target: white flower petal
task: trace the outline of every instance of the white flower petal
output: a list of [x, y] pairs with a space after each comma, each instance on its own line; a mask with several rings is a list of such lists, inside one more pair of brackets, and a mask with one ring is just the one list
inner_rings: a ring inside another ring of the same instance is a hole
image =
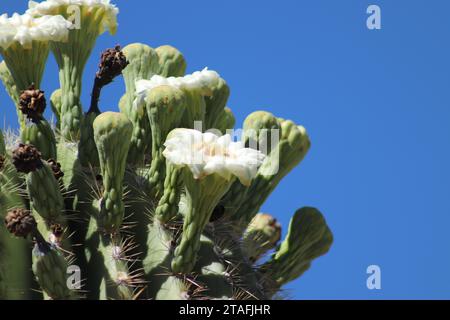
[[192, 74], [181, 77], [172, 77], [166, 78], [159, 75], [155, 75], [149, 80], [142, 79], [136, 81], [136, 98], [133, 105], [138, 109], [143, 104], [148, 91], [156, 87], [163, 85], [167, 85], [175, 87], [179, 89], [197, 90], [206, 95], [210, 88], [217, 84], [220, 78], [219, 74], [216, 72], [206, 68], [201, 71], [197, 71]]
[[14, 13], [10, 18], [5, 14], [0, 17], [0, 46], [6, 50], [13, 42], [19, 42], [22, 46], [27, 47], [31, 45], [32, 41], [64, 41], [67, 39], [69, 31], [72, 27], [72, 23], [68, 21], [59, 15], [52, 16], [48, 15], [35, 18], [28, 14], [21, 15]]
[[47, 0], [42, 2], [29, 1], [27, 13], [34, 16], [51, 15], [61, 6], [69, 6], [73, 5], [77, 6], [96, 7], [104, 7], [105, 13], [102, 22], [102, 28], [101, 33], [109, 29], [111, 33], [115, 33], [117, 26], [117, 17], [119, 10], [115, 5], [110, 3], [110, 0]]
[[179, 166], [188, 166], [194, 177], [198, 179], [211, 174], [217, 174], [228, 180], [235, 176], [245, 185], [249, 185], [251, 181], [256, 175], [258, 169], [265, 157], [262, 153], [256, 150], [247, 148], [240, 142], [233, 142], [230, 135], [218, 136], [210, 132], [204, 133], [191, 129], [177, 129], [171, 132], [164, 145], [166, 147], [163, 154], [170, 163]]

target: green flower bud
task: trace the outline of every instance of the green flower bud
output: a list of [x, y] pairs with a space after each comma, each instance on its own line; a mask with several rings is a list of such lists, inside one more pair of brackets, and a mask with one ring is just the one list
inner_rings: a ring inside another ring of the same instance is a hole
[[288, 232], [286, 237], [281, 244], [270, 260], [261, 267], [263, 273], [274, 280], [279, 287], [301, 276], [310, 267], [312, 260], [327, 253], [333, 241], [333, 236], [323, 216], [317, 209], [306, 207], [296, 212], [290, 222]]
[[114, 233], [118, 231], [122, 223], [124, 217], [123, 190], [123, 180], [125, 171], [127, 155], [129, 148], [129, 142], [132, 132], [132, 124], [124, 114], [113, 112], [105, 112], [97, 117], [93, 123], [94, 133], [94, 137], [98, 150], [100, 165], [103, 181], [104, 190], [100, 208], [99, 225], [100, 228], [110, 233]]
[[268, 251], [274, 248], [280, 239], [281, 235], [281, 226], [274, 217], [268, 214], [258, 213], [252, 220], [244, 233], [243, 242], [243, 246], [244, 250], [251, 261], [255, 262], [263, 255]]
[[180, 77], [185, 74], [186, 66], [186, 62], [181, 52], [175, 48], [169, 45], [165, 45], [159, 47], [155, 50], [158, 56], [159, 65], [159, 69], [158, 74], [164, 77]]
[[150, 124], [152, 137], [152, 159], [148, 175], [152, 194], [158, 199], [161, 197], [164, 189], [165, 164], [165, 160], [162, 154], [163, 148], [163, 144], [169, 132], [178, 126], [187, 103], [185, 94], [180, 90], [175, 87], [163, 85], [154, 88], [148, 91], [145, 106]]

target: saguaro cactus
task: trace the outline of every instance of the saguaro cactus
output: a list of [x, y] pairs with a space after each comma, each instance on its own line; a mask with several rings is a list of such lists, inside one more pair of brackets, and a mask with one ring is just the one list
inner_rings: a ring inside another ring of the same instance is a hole
[[[227, 103], [231, 89], [216, 71], [206, 69], [185, 75], [186, 62], [180, 50], [167, 45], [153, 48], [140, 42], [108, 49], [102, 53], [99, 68], [95, 73], [90, 107], [84, 113], [81, 101], [82, 74], [97, 37], [108, 29], [113, 35], [116, 30], [118, 9], [108, 0], [49, 0], [38, 3], [31, 1], [26, 15], [0, 16], [0, 53], [4, 59], [0, 66], [0, 77], [17, 110], [20, 133], [13, 135], [11, 129], [0, 131], [0, 218], [5, 223], [0, 223], [0, 299], [270, 299], [287, 283], [301, 276], [311, 265], [312, 261], [329, 251], [333, 238], [323, 216], [316, 208], [304, 207], [294, 214], [285, 239], [280, 244], [281, 226], [274, 216], [258, 211], [278, 184], [306, 155], [310, 147], [309, 137], [304, 127], [264, 111], [255, 111], [244, 120], [242, 137], [235, 140], [229, 130], [234, 128], [235, 118]], [[47, 99], [40, 87], [48, 52], [53, 52], [59, 67], [60, 86], [48, 98], [57, 124], [53, 126], [43, 117]], [[119, 104], [120, 112], [102, 112], [99, 102], [102, 88], [123, 74], [125, 92]], [[69, 282], [69, 270], [79, 270], [81, 282]]]

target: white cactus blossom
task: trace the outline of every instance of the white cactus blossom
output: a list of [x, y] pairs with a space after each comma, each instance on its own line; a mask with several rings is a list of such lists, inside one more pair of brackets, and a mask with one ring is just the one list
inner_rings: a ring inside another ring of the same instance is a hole
[[197, 71], [191, 74], [180, 77], [169, 77], [167, 78], [159, 75], [155, 75], [149, 80], [142, 79], [136, 81], [136, 98], [133, 105], [137, 108], [142, 106], [148, 91], [156, 87], [164, 85], [175, 87], [179, 89], [192, 90], [197, 90], [206, 96], [210, 92], [210, 88], [218, 84], [220, 77], [220, 75], [215, 71], [205, 68], [201, 71]]
[[205, 176], [216, 173], [227, 180], [231, 180], [235, 175], [243, 185], [249, 186], [252, 180], [256, 175], [258, 168], [266, 156], [256, 149], [245, 148], [243, 142], [234, 142], [229, 134], [219, 136], [210, 132], [203, 133], [193, 129], [178, 128], [171, 132], [164, 145], [165, 147], [163, 154], [170, 163], [176, 166], [185, 166], [189, 168], [195, 179], [200, 179]]
[[110, 0], [47, 0], [42, 2], [29, 1], [27, 13], [31, 15], [39, 16], [40, 15], [49, 15], [54, 14], [59, 10], [61, 6], [77, 6], [90, 8], [101, 7], [105, 10], [105, 13], [102, 21], [102, 25], [101, 34], [108, 29], [111, 33], [115, 33], [117, 26], [117, 17], [119, 10], [115, 5], [110, 3]]
[[24, 48], [30, 48], [33, 41], [64, 41], [67, 39], [69, 31], [73, 24], [60, 15], [51, 16], [49, 15], [38, 17], [36, 18], [28, 14], [19, 15], [18, 13], [14, 13], [10, 18], [7, 14], [0, 15], [0, 47], [7, 49], [14, 42], [20, 43]]

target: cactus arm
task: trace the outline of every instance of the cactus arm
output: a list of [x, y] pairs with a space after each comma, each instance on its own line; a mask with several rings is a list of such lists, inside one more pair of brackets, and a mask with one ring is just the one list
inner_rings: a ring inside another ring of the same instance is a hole
[[68, 222], [64, 212], [64, 200], [61, 192], [61, 188], [47, 162], [43, 161], [42, 166], [35, 171], [28, 173], [26, 177], [26, 183], [28, 192], [30, 199], [30, 205], [36, 218], [38, 225], [38, 229], [45, 239], [53, 245], [69, 252], [71, 248], [71, 242], [68, 237]]
[[138, 43], [132, 43], [123, 48], [123, 51], [130, 64], [128, 66], [123, 72], [126, 90], [126, 94], [131, 94], [127, 98], [127, 112], [131, 112], [133, 107], [133, 103], [135, 96], [136, 86], [135, 84], [137, 80], [146, 79], [150, 79], [155, 74], [157, 74], [159, 68], [158, 55], [154, 49], [144, 44]]
[[25, 48], [18, 43], [14, 43], [6, 49], [0, 49], [0, 53], [3, 57], [7, 67], [10, 72], [18, 91], [19, 92], [26, 89], [32, 84], [39, 88], [41, 82], [46, 63], [49, 53], [49, 46], [47, 42], [39, 41], [33, 41], [30, 47]]
[[134, 108], [133, 104], [135, 97], [136, 85], [136, 81], [142, 79], [149, 79], [158, 72], [159, 67], [157, 54], [154, 49], [144, 44], [138, 43], [134, 43], [124, 47], [123, 51], [130, 64], [123, 72], [126, 91], [122, 99], [124, 99], [121, 110], [130, 120], [133, 124], [133, 132], [130, 144], [129, 161], [135, 164], [142, 164], [144, 161], [144, 156], [146, 152], [150, 151], [151, 147], [151, 143], [150, 124], [146, 113], [144, 109], [140, 109]]
[[116, 233], [122, 224], [124, 216], [123, 191], [123, 181], [129, 144], [128, 142], [131, 137], [132, 131], [132, 124], [123, 114], [112, 112], [105, 112], [97, 117], [93, 124], [94, 132], [94, 138], [98, 149], [100, 164], [104, 185], [104, 190], [101, 205], [101, 210], [99, 220], [99, 227], [108, 232], [112, 233]]
[[126, 92], [122, 99], [120, 110], [127, 115], [132, 122], [134, 126], [129, 155], [129, 159], [132, 163], [139, 164], [143, 163], [145, 154], [152, 149], [152, 144], [150, 132], [150, 123], [144, 108], [136, 108], [134, 105], [136, 86], [136, 81], [143, 79], [150, 79], [154, 74], [159, 74], [165, 77], [174, 76], [183, 76], [186, 65], [184, 58], [178, 50], [170, 46], [161, 46], [155, 50], [146, 45], [138, 43], [134, 43], [127, 46], [123, 50], [130, 64], [124, 71], [124, 76]]
[[276, 147], [272, 150], [259, 169], [256, 177], [249, 188], [242, 204], [233, 216], [242, 226], [246, 226], [258, 211], [262, 205], [278, 184], [292, 169], [300, 163], [308, 151], [310, 146], [310, 140], [304, 128], [296, 125], [291, 120], [286, 120], [281, 123], [281, 137], [279, 142]]
[[289, 225], [288, 234], [272, 257], [268, 262], [261, 266], [261, 271], [269, 278], [274, 280], [276, 285], [275, 289], [299, 277], [309, 268], [312, 261], [316, 258], [325, 254], [329, 249], [333, 241], [333, 236], [323, 216], [316, 208], [306, 207], [296, 211]]
[[130, 143], [129, 161], [131, 165], [139, 166], [143, 165], [145, 160], [145, 155], [151, 153], [151, 139], [150, 126], [147, 115], [144, 109], [142, 108], [138, 110], [136, 109], [128, 108], [128, 101], [130, 96], [135, 95], [127, 91], [121, 98], [119, 103], [119, 107], [120, 111], [126, 115], [130, 120], [133, 124], [133, 130], [132, 137]]
[[[47, 42], [37, 41], [33, 41], [30, 48], [25, 48], [18, 43], [13, 43], [9, 48], [5, 49], [1, 48], [0, 53], [4, 59], [4, 64], [1, 68], [2, 81], [6, 87], [8, 92], [15, 103], [18, 107], [20, 92], [26, 89], [31, 85], [40, 86], [45, 66], [49, 53], [49, 46]], [[19, 123], [22, 130], [25, 129], [25, 118], [17, 109]]]
[[82, 114], [82, 108], [80, 99], [81, 91], [81, 87], [82, 71], [84, 66], [80, 61], [78, 64], [74, 63], [73, 59], [68, 58], [67, 54], [71, 51], [68, 44], [59, 44], [53, 45], [52, 51], [55, 57], [59, 67], [59, 78], [62, 95], [60, 114], [60, 131], [65, 140], [76, 141], [79, 137], [80, 133], [79, 130]]
[[[51, 42], [50, 47], [59, 67], [59, 74], [60, 86], [62, 93], [61, 109], [60, 116], [61, 134], [67, 140], [78, 140], [80, 136], [80, 128], [83, 114], [81, 102], [82, 79], [84, 68], [96, 42], [97, 38], [103, 31], [103, 21], [106, 13], [104, 7], [89, 7], [85, 5], [80, 5], [80, 28], [71, 30], [67, 42]], [[51, 14], [59, 14], [68, 19], [68, 14], [67, 5], [61, 5]], [[113, 34], [116, 31], [111, 30]]]
[[165, 160], [162, 154], [163, 148], [163, 144], [167, 136], [172, 129], [177, 127], [180, 121], [187, 102], [185, 94], [180, 90], [174, 87], [168, 86], [159, 86], [148, 91], [146, 99], [146, 108], [151, 128], [152, 140], [152, 159], [148, 175], [150, 186], [150, 192], [157, 199], [161, 198], [164, 188]]
[[67, 261], [61, 253], [47, 244], [47, 246], [42, 246], [42, 244], [36, 244], [33, 250], [33, 263], [32, 268], [37, 280], [45, 294], [50, 298], [56, 300], [70, 300], [77, 299], [78, 295], [72, 290], [68, 288], [67, 277], [67, 271], [68, 265]]
[[221, 198], [230, 186], [232, 181], [227, 181], [215, 174], [210, 175], [198, 180], [193, 178], [190, 170], [184, 168], [183, 176], [186, 190], [187, 210], [184, 220], [182, 237], [180, 242], [175, 250], [174, 258], [172, 262], [172, 270], [177, 273], [180, 272], [187, 273], [191, 272], [195, 264], [198, 250], [200, 249], [200, 237], [206, 225], [209, 221], [212, 213], [215, 207]]
[[39, 120], [27, 122], [25, 126], [21, 129], [21, 139], [24, 143], [33, 145], [37, 147], [40, 151], [44, 159], [57, 159], [56, 144], [56, 140], [55, 135], [50, 125], [44, 118], [40, 118]]
[[50, 225], [55, 223], [60, 224], [64, 223], [64, 219], [62, 213], [64, 206], [64, 201], [60, 190], [59, 185], [47, 163], [43, 162], [41, 168], [27, 174], [26, 181], [31, 203], [33, 207], [42, 218]]
[[[243, 125], [243, 133], [241, 138], [245, 145], [251, 148], [261, 150], [265, 155], [269, 155], [272, 148], [275, 148], [278, 142], [275, 135], [273, 137], [275, 141], [272, 140], [271, 130], [280, 130], [281, 128], [277, 118], [271, 113], [263, 111], [256, 111], [247, 116]], [[225, 208], [225, 215], [234, 219], [236, 219], [236, 213], [248, 197], [249, 188], [236, 181], [231, 187], [227, 193], [221, 201], [221, 205]], [[243, 225], [247, 225], [251, 219], [243, 223]], [[255, 181], [251, 183], [254, 185]]]

